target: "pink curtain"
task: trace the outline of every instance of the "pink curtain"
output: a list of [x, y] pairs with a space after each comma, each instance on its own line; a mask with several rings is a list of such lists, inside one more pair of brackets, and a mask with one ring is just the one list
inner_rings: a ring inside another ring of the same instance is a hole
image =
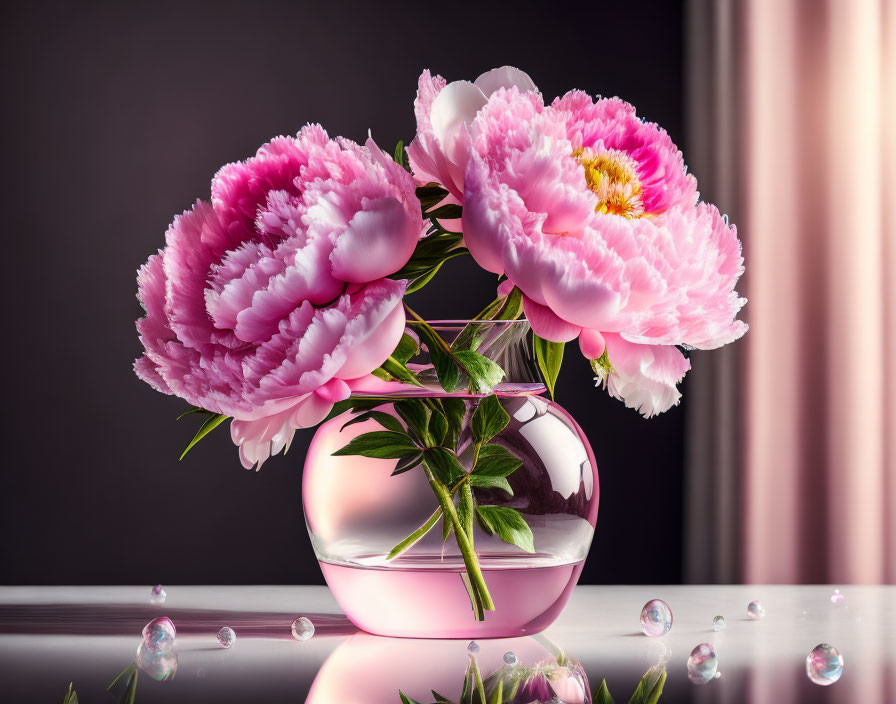
[[743, 581], [769, 583], [811, 582], [860, 583], [896, 582], [896, 0], [838, 0], [792, 2], [756, 0], [738, 4], [732, 17], [739, 21], [741, 118], [739, 161], [728, 166], [741, 171], [740, 228], [745, 243], [747, 315], [752, 327], [743, 342], [745, 376], [741, 385], [743, 422], [742, 571]]

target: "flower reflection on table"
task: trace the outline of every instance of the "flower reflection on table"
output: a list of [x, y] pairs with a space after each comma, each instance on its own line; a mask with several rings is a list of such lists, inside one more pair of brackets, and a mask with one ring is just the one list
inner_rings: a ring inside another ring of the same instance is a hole
[[[537, 637], [478, 641], [479, 653], [470, 653], [464, 640], [423, 640], [383, 638], [359, 632], [340, 645], [324, 663], [313, 683], [307, 700], [308, 704], [321, 704], [339, 701], [369, 704], [397, 704], [401, 702], [457, 702], [484, 701], [513, 702], [564, 702], [568, 704], [589, 704], [592, 700], [586, 675], [581, 665], [545, 638]], [[517, 658], [506, 657], [510, 652]], [[400, 698], [399, 689], [405, 698]]]

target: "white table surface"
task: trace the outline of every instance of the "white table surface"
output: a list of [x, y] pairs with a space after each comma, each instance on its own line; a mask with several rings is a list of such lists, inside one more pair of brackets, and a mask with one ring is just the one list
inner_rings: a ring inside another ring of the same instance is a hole
[[[466, 641], [387, 639], [355, 631], [324, 587], [168, 586], [165, 605], [149, 605], [149, 587], [0, 587], [0, 700], [4, 702], [60, 702], [69, 681], [73, 681], [82, 704], [113, 701], [103, 689], [134, 657], [142, 626], [154, 616], [167, 615], [177, 624], [178, 671], [172, 680], [159, 683], [145, 676], [139, 678], [136, 702], [312, 702], [398, 704], [398, 690], [428, 703], [431, 688], [456, 697], [467, 664]], [[604, 676], [617, 703], [627, 702], [640, 676], [660, 658], [667, 658], [668, 680], [661, 703], [706, 702], [769, 704], [843, 702], [860, 704], [896, 703], [896, 587], [853, 586], [841, 588], [847, 603], [839, 608], [830, 603], [831, 586], [579, 586], [565, 611], [543, 635], [582, 663], [595, 690]], [[805, 656], [821, 641], [837, 646], [846, 661], [842, 679], [831, 687], [814, 686], [805, 675]], [[499, 667], [503, 653], [511, 649], [528, 665], [548, 655], [542, 641], [525, 639], [481, 641], [480, 665], [484, 673]], [[639, 633], [638, 620], [642, 605], [651, 598], [666, 599], [675, 614], [674, 625], [668, 636], [653, 640]], [[701, 687], [688, 682], [685, 663], [692, 648], [703, 641], [715, 646], [722, 676]], [[317, 625], [317, 635], [303, 644], [291, 639], [288, 626], [297, 615], [308, 615]], [[225, 624], [237, 630], [238, 641], [230, 651], [219, 648], [214, 634]], [[756, 598], [766, 607], [766, 617], [757, 623], [746, 619], [746, 604]], [[727, 617], [728, 631], [713, 633], [711, 620], [717, 613]]]

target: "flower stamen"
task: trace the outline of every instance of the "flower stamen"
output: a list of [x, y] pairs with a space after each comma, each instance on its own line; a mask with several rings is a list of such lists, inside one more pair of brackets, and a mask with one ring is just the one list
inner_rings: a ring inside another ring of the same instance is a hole
[[644, 215], [643, 201], [641, 197], [642, 185], [638, 176], [636, 162], [627, 153], [613, 149], [602, 149], [594, 150], [587, 148], [576, 148], [571, 155], [583, 166], [588, 188], [597, 195], [599, 201], [594, 211], [619, 215], [630, 218], [640, 217]]

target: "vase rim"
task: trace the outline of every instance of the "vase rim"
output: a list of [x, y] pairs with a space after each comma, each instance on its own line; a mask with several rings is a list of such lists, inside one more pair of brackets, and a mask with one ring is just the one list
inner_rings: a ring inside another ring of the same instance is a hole
[[[523, 318], [519, 319], [483, 319], [479, 320], [465, 319], [445, 319], [425, 320], [426, 323], [432, 326], [458, 326], [463, 327], [468, 325], [505, 324], [529, 324], [528, 319]], [[420, 321], [409, 320], [407, 324], [413, 324]]]

